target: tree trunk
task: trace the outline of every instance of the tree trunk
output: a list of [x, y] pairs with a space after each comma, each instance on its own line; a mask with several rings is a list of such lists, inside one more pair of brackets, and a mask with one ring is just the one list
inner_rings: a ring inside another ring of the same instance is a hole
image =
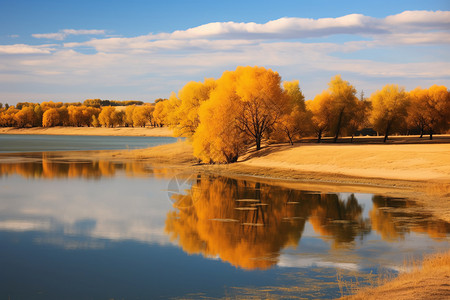
[[430, 129], [430, 138], [428, 139], [432, 140], [433, 138], [433, 131], [434, 130]]
[[317, 143], [320, 143], [321, 141], [322, 136], [322, 132], [320, 131], [318, 134], [318, 138]]
[[288, 140], [289, 138], [289, 142], [291, 145], [295, 145], [294, 144], [292, 140], [291, 136], [289, 132], [287, 132]]
[[391, 125], [390, 122], [388, 122], [385, 134], [385, 136], [383, 141], [385, 144], [388, 138], [390, 126]]
[[336, 131], [335, 135], [334, 140], [333, 142], [336, 143], [339, 135], [341, 124], [343, 114], [344, 110], [343, 108], [340, 112], [337, 125]]
[[261, 149], [261, 138], [262, 137], [258, 136], [256, 138], [256, 149], [257, 151]]
[[351, 143], [353, 143], [353, 141], [354, 135], [352, 133], [351, 138]]

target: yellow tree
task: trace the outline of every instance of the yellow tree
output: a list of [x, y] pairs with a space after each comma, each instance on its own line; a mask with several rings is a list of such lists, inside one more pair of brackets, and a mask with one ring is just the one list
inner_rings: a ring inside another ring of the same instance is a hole
[[447, 130], [450, 126], [450, 93], [445, 86], [441, 86], [433, 85], [428, 90], [428, 96], [426, 99], [426, 114], [430, 136], [430, 141], [434, 132], [438, 132]]
[[323, 91], [322, 93], [317, 95], [314, 99], [306, 102], [307, 108], [312, 114], [311, 120], [313, 129], [317, 136], [317, 143], [320, 143], [323, 135], [330, 130], [333, 119], [332, 98], [328, 91]]
[[35, 114], [33, 106], [23, 106], [21, 110], [17, 112], [14, 116], [15, 121], [17, 126], [22, 128], [25, 127], [32, 127], [35, 121]]
[[119, 124], [119, 118], [118, 111], [117, 113], [115, 107], [109, 106], [104, 106], [98, 117], [98, 122], [99, 120], [100, 125], [107, 127], [114, 127]]
[[371, 120], [375, 130], [384, 134], [384, 143], [388, 138], [389, 134], [399, 129], [404, 124], [407, 113], [407, 109], [410, 102], [407, 94], [403, 88], [399, 88], [398, 85], [386, 85], [383, 89], [376, 92], [371, 95], [372, 109]]
[[16, 122], [15, 115], [20, 111], [13, 106], [9, 106], [7, 109], [5, 106], [5, 110], [0, 113], [0, 125], [6, 127], [12, 127], [17, 125], [17, 120]]
[[341, 75], [337, 75], [329, 82], [329, 90], [331, 97], [332, 101], [333, 119], [332, 124], [334, 132], [334, 142], [336, 142], [340, 134], [341, 129], [346, 127], [351, 119], [353, 119], [358, 107], [358, 100], [356, 96], [356, 90], [349, 82], [342, 80]]
[[144, 127], [147, 125], [146, 124], [152, 121], [154, 107], [149, 105], [145, 105], [141, 106], [136, 106], [133, 110], [132, 118], [133, 122], [133, 126], [138, 127], [136, 126]]
[[235, 72], [236, 76], [236, 84], [235, 93], [238, 98], [240, 107], [238, 111], [238, 125], [241, 130], [254, 140], [257, 150], [261, 150], [261, 142], [264, 135], [279, 119], [287, 111], [289, 100], [286, 96], [281, 86], [281, 77], [277, 72], [261, 67], [238, 67]]
[[247, 149], [248, 145], [253, 142], [256, 146], [256, 150], [260, 150], [262, 139], [289, 107], [289, 100], [281, 86], [281, 78], [276, 72], [259, 67], [239, 67], [234, 71], [226, 71], [216, 83], [216, 87], [211, 93], [209, 99], [201, 104], [199, 111], [199, 117], [200, 123], [193, 137], [194, 155], [206, 162], [235, 162], [241, 153]]
[[199, 111], [199, 117], [200, 123], [193, 137], [193, 142], [194, 156], [206, 163], [228, 163], [235, 162], [245, 149], [245, 143], [244, 133], [239, 129], [237, 120], [240, 107], [238, 97], [235, 92], [235, 76], [234, 72], [224, 72], [222, 76], [217, 82], [217, 88], [211, 92], [210, 99], [201, 105]]
[[57, 108], [58, 111], [60, 116], [60, 124], [58, 125], [65, 126], [69, 126], [70, 124], [69, 118], [69, 114], [67, 106], [62, 106]]
[[448, 90], [445, 86], [432, 85], [429, 89], [423, 89], [417, 88], [409, 93], [411, 100], [411, 105], [408, 111], [408, 123], [416, 125], [421, 131], [421, 137], [424, 130], [428, 128], [431, 140], [434, 133], [447, 130], [449, 128], [450, 112], [450, 94]]
[[287, 139], [292, 146], [294, 141], [295, 140], [300, 138], [311, 131], [311, 113], [307, 111], [303, 94], [300, 89], [298, 79], [290, 82], [283, 82], [283, 88], [286, 96], [289, 100], [287, 110], [274, 125], [273, 131], [270, 136], [277, 141], [284, 141]]
[[153, 117], [156, 124], [161, 127], [165, 125], [172, 126], [177, 124], [176, 110], [180, 103], [179, 99], [176, 97], [175, 93], [172, 93], [169, 99], [162, 100], [157, 102], [153, 113]]
[[83, 122], [83, 111], [82, 107], [78, 106], [71, 105], [68, 107], [69, 121], [70, 125], [75, 127], [79, 127], [82, 126]]
[[43, 115], [42, 124], [43, 127], [52, 127], [57, 126], [60, 122], [60, 115], [57, 109], [55, 108], [50, 108], [45, 111]]
[[189, 137], [193, 135], [199, 124], [198, 110], [200, 106], [204, 101], [208, 100], [211, 92], [216, 86], [216, 81], [213, 79], [205, 79], [204, 83], [192, 81], [188, 83], [179, 91], [178, 96], [180, 103], [175, 112], [175, 117], [177, 121], [174, 127], [176, 136], [184, 136]]
[[124, 122], [126, 127], [131, 126], [133, 127], [133, 113], [136, 106], [137, 105], [131, 105], [126, 107], [125, 112]]
[[427, 126], [427, 121], [426, 114], [425, 103], [424, 99], [426, 98], [427, 90], [426, 90], [419, 87], [409, 92], [410, 105], [407, 112], [407, 117], [406, 121], [409, 128], [417, 128], [420, 132], [420, 138], [422, 138], [425, 130]]
[[82, 125], [90, 127], [91, 124], [92, 126], [92, 122], [94, 115], [97, 119], [101, 109], [96, 107], [86, 106], [83, 105], [82, 108]]
[[367, 101], [362, 97], [362, 99], [361, 100], [357, 102], [356, 109], [354, 113], [352, 118], [350, 119], [346, 128], [347, 134], [351, 134], [351, 142], [353, 142], [354, 134], [358, 131], [364, 128], [367, 124], [367, 118], [370, 112], [370, 106], [371, 102]]

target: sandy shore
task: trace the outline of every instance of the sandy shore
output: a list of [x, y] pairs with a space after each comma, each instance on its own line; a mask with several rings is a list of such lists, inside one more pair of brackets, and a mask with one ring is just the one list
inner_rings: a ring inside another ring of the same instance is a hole
[[115, 128], [105, 128], [101, 127], [97, 128], [93, 127], [55, 127], [45, 128], [41, 127], [25, 128], [18, 128], [4, 127], [0, 129], [0, 134], [34, 134], [57, 135], [78, 135], [101, 136], [173, 136], [171, 131], [168, 127], [146, 128], [119, 127]]

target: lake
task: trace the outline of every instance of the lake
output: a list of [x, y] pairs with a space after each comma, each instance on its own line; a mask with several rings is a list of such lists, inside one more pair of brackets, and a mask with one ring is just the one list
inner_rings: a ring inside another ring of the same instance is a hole
[[202, 297], [219, 298], [287, 298], [336, 298], [348, 292], [344, 283], [357, 280], [363, 285], [377, 280], [377, 276], [394, 275], [405, 266], [403, 261], [450, 248], [450, 224], [433, 218], [421, 212], [413, 201], [379, 195], [348, 193], [343, 187], [340, 193], [312, 190], [299, 190], [279, 187], [253, 180], [187, 173], [179, 174], [170, 169], [154, 168], [137, 162], [83, 161], [68, 161], [52, 158], [44, 152], [22, 157], [2, 155], [0, 161], [0, 299], [161, 299], [170, 298], [197, 299]]
[[85, 136], [63, 135], [33, 135], [11, 134], [0, 135], [0, 153], [27, 152], [58, 151], [98, 150], [107, 150], [130, 149], [145, 148], [174, 142], [178, 139], [171, 137], [157, 137], [135, 136]]

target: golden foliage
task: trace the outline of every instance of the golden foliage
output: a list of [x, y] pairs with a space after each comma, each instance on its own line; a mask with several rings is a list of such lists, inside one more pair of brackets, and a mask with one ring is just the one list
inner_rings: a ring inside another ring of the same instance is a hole
[[386, 141], [389, 134], [398, 130], [405, 124], [405, 119], [407, 115], [407, 109], [410, 103], [408, 95], [403, 88], [399, 88], [398, 85], [386, 85], [383, 89], [376, 92], [371, 95], [372, 109], [371, 119], [375, 130], [386, 135], [384, 141]]
[[427, 89], [416, 88], [409, 93], [411, 104], [408, 110], [408, 114], [407, 121], [409, 126], [418, 128], [421, 132], [422, 136], [425, 130], [429, 131], [431, 140], [433, 132], [445, 131], [449, 129], [450, 125], [450, 93], [445, 86], [440, 86], [434, 85]]

